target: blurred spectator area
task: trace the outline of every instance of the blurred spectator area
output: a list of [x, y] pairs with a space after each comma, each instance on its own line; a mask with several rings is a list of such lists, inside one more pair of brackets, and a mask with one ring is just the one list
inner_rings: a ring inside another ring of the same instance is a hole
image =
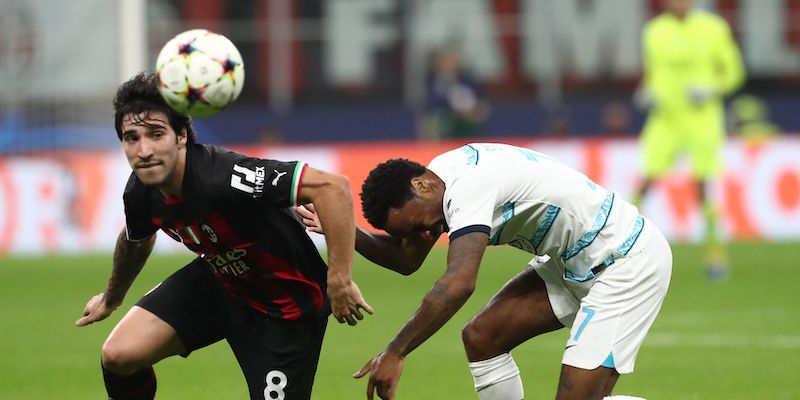
[[[318, 142], [416, 139], [420, 136], [416, 121], [424, 105], [428, 55], [445, 44], [459, 51], [464, 65], [485, 90], [492, 109], [479, 134], [485, 138], [548, 136], [636, 135], [644, 117], [630, 108], [630, 97], [640, 78], [639, 31], [647, 19], [660, 11], [660, 0], [77, 0], [68, 3], [49, 0], [0, 0], [0, 153], [46, 148], [116, 146], [110, 103], [117, 85], [139, 70], [152, 70], [156, 54], [165, 41], [183, 30], [201, 27], [223, 33], [236, 43], [245, 58], [247, 78], [242, 96], [230, 109], [215, 117], [195, 120], [202, 140], [209, 143]], [[800, 132], [800, 38], [800, 0], [696, 0], [697, 6], [721, 13], [733, 26], [748, 68], [748, 82], [739, 94], [756, 95], [768, 109], [771, 121], [784, 133]]]

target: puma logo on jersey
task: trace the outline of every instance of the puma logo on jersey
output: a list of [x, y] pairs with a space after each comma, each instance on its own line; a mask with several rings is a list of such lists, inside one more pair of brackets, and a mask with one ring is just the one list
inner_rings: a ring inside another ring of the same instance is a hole
[[289, 172], [280, 172], [276, 170], [273, 171], [277, 174], [275, 178], [273, 179], [272, 184], [273, 186], [277, 186], [279, 180], [282, 176], [287, 174]]

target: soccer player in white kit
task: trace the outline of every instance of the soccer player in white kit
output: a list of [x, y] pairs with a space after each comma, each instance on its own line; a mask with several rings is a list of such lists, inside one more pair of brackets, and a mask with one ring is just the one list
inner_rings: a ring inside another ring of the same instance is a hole
[[[663, 302], [671, 276], [672, 256], [668, 242], [650, 221], [640, 215], [636, 207], [591, 181], [583, 174], [543, 154], [527, 149], [503, 144], [475, 143], [441, 154], [426, 167], [405, 159], [388, 160], [371, 171], [362, 188], [361, 198], [365, 217], [376, 228], [385, 230], [389, 236], [357, 229], [356, 249], [369, 260], [406, 275], [417, 270], [440, 235], [449, 231], [447, 267], [416, 311], [382, 353], [370, 360], [355, 377], [370, 374], [367, 397], [371, 399], [375, 390], [382, 399], [393, 399], [405, 356], [431, 336], [465, 303], [475, 287], [477, 272], [486, 246], [508, 244], [534, 255], [529, 267], [510, 280], [464, 328], [462, 336], [479, 399], [520, 399], [524, 397], [519, 371], [509, 351], [532, 337], [564, 327], [571, 329], [562, 361], [557, 399], [600, 399], [610, 394], [620, 374], [632, 373], [638, 351]], [[311, 229], [320, 231], [311, 211], [297, 210]]]

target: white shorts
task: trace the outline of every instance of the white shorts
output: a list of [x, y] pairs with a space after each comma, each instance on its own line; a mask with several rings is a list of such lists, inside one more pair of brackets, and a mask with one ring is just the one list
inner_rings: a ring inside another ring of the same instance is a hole
[[631, 373], [634, 367], [636, 355], [663, 302], [670, 281], [672, 266], [672, 254], [668, 243], [661, 233], [647, 219], [644, 229], [651, 232], [644, 232], [627, 256], [617, 259], [596, 277], [586, 282], [572, 282], [563, 279], [563, 270], [552, 263], [539, 264], [532, 260], [531, 265], [545, 283], [552, 309], [560, 322], [571, 329], [564, 354], [562, 364], [590, 370], [603, 366], [614, 368], [621, 374]]

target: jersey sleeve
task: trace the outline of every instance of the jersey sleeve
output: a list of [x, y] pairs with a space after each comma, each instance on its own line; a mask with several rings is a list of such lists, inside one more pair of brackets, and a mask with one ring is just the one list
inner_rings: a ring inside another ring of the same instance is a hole
[[662, 69], [662, 61], [659, 56], [660, 52], [658, 50], [663, 44], [662, 36], [663, 27], [658, 24], [656, 20], [651, 20], [645, 25], [641, 39], [641, 44], [643, 75], [644, 86], [654, 98], [656, 104], [663, 103], [668, 94], [662, 88], [669, 85], [664, 83], [664, 80], [667, 76]]
[[721, 93], [728, 95], [738, 89], [743, 83], [746, 75], [740, 51], [727, 22], [721, 18], [716, 19], [717, 30], [717, 39], [713, 44], [713, 52], [715, 56], [716, 65], [718, 72], [717, 77], [718, 80], [717, 85]]
[[126, 223], [125, 227], [128, 241], [139, 241], [148, 237], [157, 232], [158, 228], [152, 221], [147, 199], [147, 189], [142, 183], [138, 181], [132, 172], [123, 195], [124, 208]]
[[233, 196], [242, 197], [267, 204], [279, 208], [296, 206], [301, 180], [306, 167], [306, 163], [299, 161], [286, 162], [277, 160], [246, 157], [240, 159], [233, 163], [228, 172], [229, 178], [224, 181], [227, 185], [226, 190]]
[[483, 232], [490, 235], [493, 215], [497, 200], [497, 189], [485, 183], [481, 183], [480, 175], [456, 180], [452, 186], [448, 188], [444, 199], [446, 220], [449, 228], [449, 237], [451, 241], [465, 234], [473, 232]]

